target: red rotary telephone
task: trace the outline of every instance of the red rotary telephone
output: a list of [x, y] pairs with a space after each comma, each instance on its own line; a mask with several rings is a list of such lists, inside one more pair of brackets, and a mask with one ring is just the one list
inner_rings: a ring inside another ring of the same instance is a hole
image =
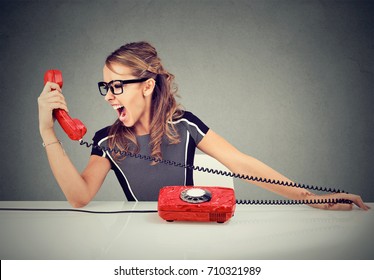
[[[70, 139], [75, 140], [81, 140], [87, 131], [87, 129], [83, 123], [78, 119], [72, 119], [66, 111], [61, 109], [55, 109], [53, 112], [54, 117], [55, 117], [63, 129]], [[63, 80], [61, 71], [56, 69], [52, 70], [49, 70], [45, 72], [44, 79], [44, 83], [45, 85], [48, 81], [56, 83], [62, 88], [63, 84]]]
[[177, 186], [168, 186], [161, 188], [159, 193], [158, 204], [158, 213], [160, 217], [167, 221], [187, 221], [214, 222], [223, 223], [230, 219], [234, 214], [236, 203], [234, 191], [232, 188], [220, 187]]

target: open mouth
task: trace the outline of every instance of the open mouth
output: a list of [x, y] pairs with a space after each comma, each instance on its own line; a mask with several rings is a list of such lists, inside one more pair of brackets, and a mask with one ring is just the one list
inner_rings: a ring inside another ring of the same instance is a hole
[[126, 110], [124, 106], [122, 105], [113, 105], [112, 107], [117, 111], [119, 119], [122, 121], [123, 121], [126, 115]]

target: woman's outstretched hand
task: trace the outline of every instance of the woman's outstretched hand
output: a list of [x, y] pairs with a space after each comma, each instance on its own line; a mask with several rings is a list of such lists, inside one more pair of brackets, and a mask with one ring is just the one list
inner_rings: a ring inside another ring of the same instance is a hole
[[362, 198], [358, 195], [343, 193], [333, 193], [335, 194], [323, 195], [314, 195], [312, 194], [308, 195], [307, 200], [315, 200], [313, 199], [322, 200], [329, 199], [333, 201], [342, 199], [351, 201], [353, 202], [349, 204], [343, 203], [333, 203], [313, 204], [308, 204], [309, 206], [320, 209], [327, 210], [344, 210], [342, 211], [352, 210], [354, 205], [358, 206], [360, 208], [365, 211], [371, 209], [370, 207], [363, 202]]

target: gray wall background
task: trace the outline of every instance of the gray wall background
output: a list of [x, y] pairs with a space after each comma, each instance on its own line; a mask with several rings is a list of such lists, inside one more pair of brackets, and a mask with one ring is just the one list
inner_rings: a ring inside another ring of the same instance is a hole
[[[90, 140], [96, 130], [113, 122], [116, 116], [113, 111], [97, 93], [96, 82], [102, 80], [102, 68], [106, 55], [124, 43], [146, 40], [155, 45], [167, 69], [176, 75], [182, 104], [242, 151], [261, 160], [295, 181], [324, 186], [339, 187], [349, 192], [360, 194], [367, 202], [374, 201], [373, 143], [374, 138], [373, 91], [373, 22], [374, 6], [373, 1], [118, 1], [1, 1], [0, 19], [1, 105], [1, 165], [0, 200], [65, 200], [51, 173], [38, 131], [37, 98], [42, 89], [45, 69], [60, 68], [64, 76], [64, 93], [68, 102], [71, 115], [82, 120], [89, 129], [85, 140]], [[86, 166], [90, 151], [69, 140], [58, 126], [57, 132], [73, 162], [80, 171]], [[125, 199], [114, 175], [110, 173], [95, 200], [120, 200]], [[237, 197], [267, 199], [279, 197], [237, 180]]]

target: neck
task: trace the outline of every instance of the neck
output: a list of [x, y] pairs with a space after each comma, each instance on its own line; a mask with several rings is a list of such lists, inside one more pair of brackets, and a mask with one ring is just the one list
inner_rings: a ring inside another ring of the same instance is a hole
[[135, 133], [138, 137], [139, 136], [150, 134], [150, 129], [148, 124], [148, 127], [142, 126], [143, 125], [138, 125], [134, 127]]
[[134, 131], [136, 135], [140, 136], [150, 134], [150, 124], [151, 120], [150, 114], [150, 110], [146, 110], [144, 114], [140, 117], [139, 121], [134, 125]]

